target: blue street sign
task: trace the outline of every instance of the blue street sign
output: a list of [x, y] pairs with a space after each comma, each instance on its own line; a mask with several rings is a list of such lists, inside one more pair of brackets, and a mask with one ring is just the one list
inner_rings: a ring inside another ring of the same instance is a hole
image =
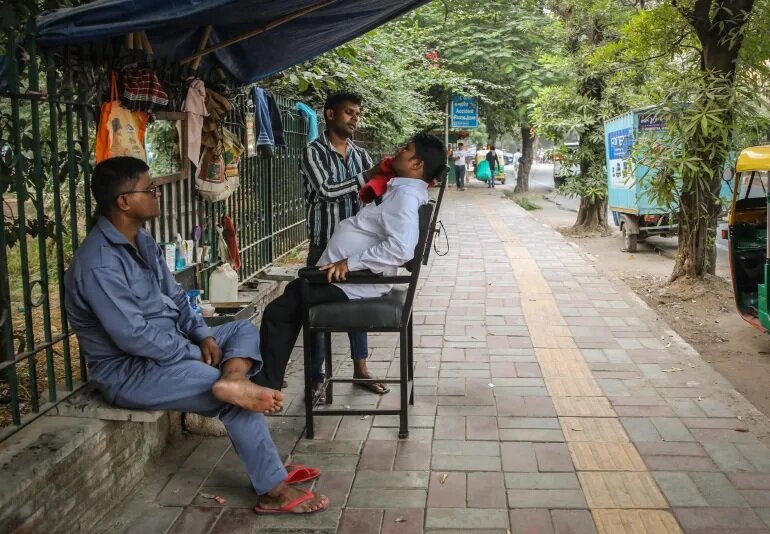
[[453, 95], [451, 105], [451, 128], [478, 128], [478, 103], [476, 98], [457, 95]]

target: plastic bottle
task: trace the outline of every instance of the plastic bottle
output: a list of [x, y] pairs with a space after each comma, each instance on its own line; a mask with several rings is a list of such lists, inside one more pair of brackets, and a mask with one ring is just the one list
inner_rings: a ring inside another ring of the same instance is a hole
[[229, 263], [224, 263], [216, 268], [211, 274], [209, 280], [209, 301], [216, 303], [236, 302], [238, 299], [238, 276]]
[[183, 241], [180, 234], [177, 234], [176, 240], [175, 259], [175, 270], [178, 271], [183, 269], [186, 267], [186, 263], [185, 256], [183, 248]]

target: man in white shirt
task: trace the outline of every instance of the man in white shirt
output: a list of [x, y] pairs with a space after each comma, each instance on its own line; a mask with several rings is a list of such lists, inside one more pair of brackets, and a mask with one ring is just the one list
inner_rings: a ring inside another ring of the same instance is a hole
[[[418, 133], [405, 147], [399, 149], [393, 160], [394, 177], [388, 184], [388, 190], [379, 204], [371, 203], [360, 210], [356, 216], [345, 219], [338, 225], [318, 263], [330, 284], [312, 284], [309, 297], [311, 306], [323, 303], [382, 296], [391, 290], [391, 286], [375, 284], [344, 284], [348, 272], [368, 269], [375, 273], [391, 275], [412, 258], [419, 238], [419, 208], [429, 200], [428, 185], [442, 173], [447, 157], [443, 143], [436, 136]], [[286, 288], [282, 296], [270, 303], [264, 311], [260, 333], [263, 368], [254, 380], [259, 384], [276, 389], [281, 389], [287, 364], [302, 326], [301, 280], [293, 280]], [[359, 384], [369, 389], [372, 382], [363, 382]]]
[[466, 161], [469, 155], [464, 148], [464, 144], [461, 142], [457, 144], [457, 149], [450, 150], [450, 157], [452, 157], [454, 161], [456, 181], [456, 184], [459, 191], [465, 191], [465, 181]]

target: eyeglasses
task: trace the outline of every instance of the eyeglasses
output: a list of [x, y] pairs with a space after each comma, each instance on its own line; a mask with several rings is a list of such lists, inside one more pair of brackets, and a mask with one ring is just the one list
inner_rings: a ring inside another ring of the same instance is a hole
[[159, 186], [154, 185], [146, 189], [140, 189], [123, 192], [119, 194], [115, 197], [115, 200], [121, 196], [124, 195], [136, 193], [145, 193], [150, 195], [153, 197], [157, 197], [159, 192]]

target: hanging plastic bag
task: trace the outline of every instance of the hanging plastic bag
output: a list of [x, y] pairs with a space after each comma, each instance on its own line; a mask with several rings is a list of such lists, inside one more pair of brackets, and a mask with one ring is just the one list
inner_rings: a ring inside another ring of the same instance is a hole
[[239, 162], [244, 149], [237, 136], [225, 128], [221, 128], [222, 148], [205, 148], [198, 166], [195, 182], [195, 186], [202, 199], [211, 202], [225, 200], [239, 187]]
[[146, 161], [146, 153], [144, 141], [147, 122], [149, 118], [149, 113], [138, 111], [132, 111], [122, 106], [119, 100], [115, 73], [113, 71], [111, 79], [111, 91], [110, 100], [102, 104], [96, 138], [96, 163], [113, 157], [130, 156]]

